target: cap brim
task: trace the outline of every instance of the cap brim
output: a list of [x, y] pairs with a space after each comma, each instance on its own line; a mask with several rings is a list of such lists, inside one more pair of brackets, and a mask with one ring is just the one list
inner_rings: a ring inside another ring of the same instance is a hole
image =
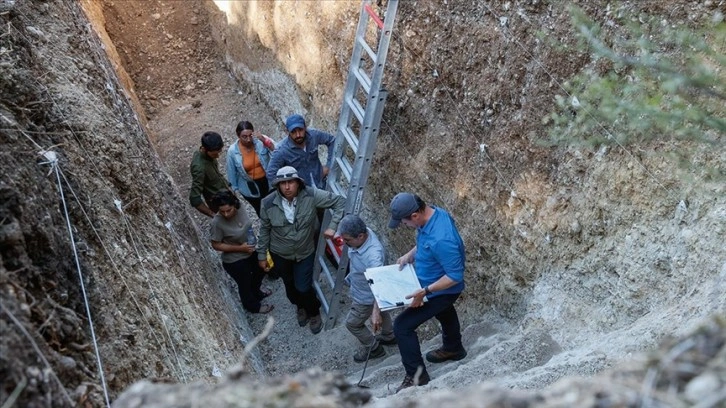
[[296, 177], [291, 177], [287, 178], [277, 179], [273, 180], [273, 186], [277, 186], [280, 183], [284, 181], [294, 180], [298, 180], [304, 184], [305, 184], [305, 182], [302, 178]]
[[397, 220], [393, 218], [391, 218], [388, 225], [389, 228], [394, 229], [398, 227], [400, 225], [401, 221], [402, 220]]

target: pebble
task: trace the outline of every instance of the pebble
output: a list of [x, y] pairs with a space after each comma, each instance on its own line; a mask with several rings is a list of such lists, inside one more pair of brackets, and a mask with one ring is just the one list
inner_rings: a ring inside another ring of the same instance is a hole
[[709, 395], [713, 395], [721, 389], [721, 385], [719, 379], [712, 373], [704, 373], [694, 378], [686, 385], [685, 392], [685, 396], [688, 401], [695, 403], [702, 401], [704, 396]]

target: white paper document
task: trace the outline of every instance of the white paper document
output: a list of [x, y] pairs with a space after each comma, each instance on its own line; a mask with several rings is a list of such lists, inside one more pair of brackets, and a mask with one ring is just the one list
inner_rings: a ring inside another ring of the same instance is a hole
[[[410, 305], [413, 299], [405, 299], [405, 296], [409, 295], [422, 288], [421, 287], [412, 264], [406, 264], [401, 271], [398, 264], [384, 266], [373, 268], [368, 268], [364, 273], [379, 307], [383, 311], [389, 310]], [[428, 300], [424, 296], [424, 301]]]

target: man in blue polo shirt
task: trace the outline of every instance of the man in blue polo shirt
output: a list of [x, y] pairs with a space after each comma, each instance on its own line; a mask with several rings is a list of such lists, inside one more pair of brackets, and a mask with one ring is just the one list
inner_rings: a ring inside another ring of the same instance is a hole
[[[333, 160], [334, 135], [315, 129], [307, 128], [304, 118], [298, 114], [293, 114], [286, 118], [286, 128], [289, 136], [279, 143], [272, 155], [266, 170], [266, 174], [269, 184], [272, 185], [276, 177], [277, 171], [284, 166], [291, 166], [297, 169], [299, 176], [303, 178], [306, 185], [325, 190], [325, 181]], [[320, 145], [327, 145], [327, 163], [323, 166], [320, 161], [318, 149]]]
[[467, 353], [462, 344], [460, 323], [454, 305], [464, 288], [465, 252], [463, 243], [452, 217], [443, 209], [428, 205], [417, 195], [404, 192], [396, 195], [390, 204], [391, 218], [388, 226], [395, 229], [402, 223], [408, 227], [417, 229], [416, 245], [408, 252], [396, 261], [401, 266], [414, 262], [414, 268], [422, 289], [405, 296], [413, 302], [394, 320], [394, 330], [406, 375], [402, 383], [396, 391], [416, 385], [426, 385], [430, 380], [421, 353], [419, 341], [416, 330], [419, 326], [434, 317], [441, 323], [443, 346], [426, 354], [426, 360], [433, 363], [438, 363], [450, 360], [460, 360], [466, 357]]

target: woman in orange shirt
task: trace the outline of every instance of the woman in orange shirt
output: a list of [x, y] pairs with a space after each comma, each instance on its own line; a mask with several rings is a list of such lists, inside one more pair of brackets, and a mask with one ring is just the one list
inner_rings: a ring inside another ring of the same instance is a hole
[[233, 191], [240, 193], [244, 199], [252, 205], [257, 215], [259, 216], [261, 199], [269, 193], [269, 185], [265, 174], [272, 152], [275, 148], [275, 144], [272, 139], [255, 130], [252, 124], [248, 121], [240, 121], [235, 129], [238, 139], [237, 143], [233, 143], [228, 150], [226, 158], [226, 167], [227, 177]]

